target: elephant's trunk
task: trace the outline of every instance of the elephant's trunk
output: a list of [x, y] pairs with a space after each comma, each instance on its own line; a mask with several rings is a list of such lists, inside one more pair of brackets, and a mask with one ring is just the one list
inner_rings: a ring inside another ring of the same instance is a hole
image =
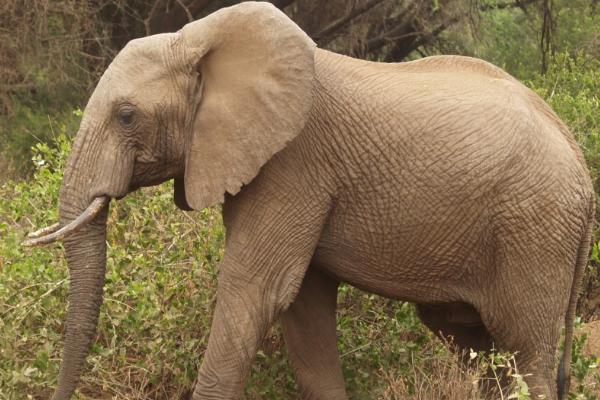
[[[69, 303], [67, 316], [65, 341], [57, 388], [53, 396], [53, 400], [66, 400], [70, 399], [80, 378], [89, 349], [95, 335], [99, 312], [103, 297], [103, 291], [106, 263], [106, 223], [108, 211], [108, 206], [104, 206], [98, 213], [95, 218], [77, 231], [63, 240], [70, 274]], [[78, 218], [86, 209], [88, 201], [83, 193], [79, 193], [72, 187], [77, 187], [81, 180], [69, 178], [72, 169], [68, 168], [60, 195], [60, 222], [63, 227]]]

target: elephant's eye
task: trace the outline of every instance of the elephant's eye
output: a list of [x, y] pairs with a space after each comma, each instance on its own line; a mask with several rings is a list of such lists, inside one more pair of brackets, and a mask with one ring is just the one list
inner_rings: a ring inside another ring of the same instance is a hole
[[128, 127], [131, 126], [134, 121], [134, 110], [132, 109], [123, 109], [119, 111], [118, 115], [118, 119], [120, 123], [124, 126]]

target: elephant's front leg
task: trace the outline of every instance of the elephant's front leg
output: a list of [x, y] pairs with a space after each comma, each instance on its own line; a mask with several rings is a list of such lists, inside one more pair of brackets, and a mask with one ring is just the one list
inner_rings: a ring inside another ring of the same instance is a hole
[[[243, 283], [221, 276], [217, 296], [217, 302], [206, 352], [199, 374], [193, 398], [194, 400], [215, 399], [242, 399], [245, 381], [248, 374], [257, 349], [268, 328], [272, 323], [277, 305], [268, 295], [265, 288], [260, 285], [247, 282]], [[221, 268], [228, 268], [226, 264]]]
[[328, 213], [327, 202], [316, 203], [317, 197], [302, 199], [300, 194], [283, 187], [260, 187], [265, 183], [259, 179], [234, 198], [225, 202], [224, 220], [227, 231], [227, 240], [224, 259], [220, 265], [217, 299], [208, 345], [200, 371], [193, 399], [243, 399], [244, 384], [259, 344], [273, 322], [295, 299], [315, 249]]

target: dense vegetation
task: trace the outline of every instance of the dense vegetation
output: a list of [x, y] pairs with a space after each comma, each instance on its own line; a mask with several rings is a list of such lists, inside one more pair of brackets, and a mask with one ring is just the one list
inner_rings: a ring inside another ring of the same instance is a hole
[[[171, 1], [33, 1], [34, 7], [22, 7], [26, 2], [10, 0], [0, 7], [0, 92], [0, 169], [0, 244], [0, 399], [47, 398], [57, 377], [68, 286], [66, 265], [61, 247], [29, 250], [18, 246], [26, 231], [56, 221], [56, 200], [64, 163], [87, 96], [108, 61], [128, 38], [164, 30], [188, 19]], [[174, 208], [170, 184], [135, 193], [112, 205], [109, 225], [109, 248], [105, 294], [96, 343], [89, 358], [90, 367], [79, 394], [80, 398], [175, 399], [189, 395], [207, 342], [224, 234], [218, 208], [183, 214]], [[595, 1], [579, 0], [531, 1], [459, 0], [414, 2], [428, 6], [413, 8], [410, 1], [368, 1], [374, 6], [334, 30], [340, 12], [319, 12], [311, 20], [309, 10], [319, 9], [319, 1], [276, 1], [324, 46], [359, 56], [391, 61], [441, 53], [456, 53], [479, 56], [507, 69], [539, 93], [569, 125], [584, 151], [598, 194], [600, 189], [600, 15]], [[510, 355], [472, 356], [472, 368], [464, 374], [458, 367], [457, 358], [419, 323], [412, 306], [344, 287], [340, 290], [338, 324], [340, 350], [349, 393], [353, 399], [435, 399], [446, 393], [448, 399], [478, 399], [473, 382], [484, 378], [481, 373], [489, 363], [511, 373], [513, 399], [528, 399], [527, 390]], [[246, 391], [250, 399], [295, 397], [295, 382], [276, 326], [264, 341]], [[595, 372], [596, 357], [581, 354], [582, 338], [575, 343], [573, 399], [600, 399], [600, 375]], [[600, 284], [597, 277], [598, 247], [595, 243], [580, 310], [583, 320], [600, 317]], [[234, 1], [184, 1], [196, 17]], [[335, 10], [357, 10], [344, 1], [326, 2]], [[378, 48], [374, 39], [386, 37]]]

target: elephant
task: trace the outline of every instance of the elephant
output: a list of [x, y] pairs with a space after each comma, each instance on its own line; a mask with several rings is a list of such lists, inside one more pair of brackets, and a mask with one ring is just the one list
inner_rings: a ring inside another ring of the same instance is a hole
[[[69, 300], [63, 356], [53, 400], [65, 400], [73, 395], [95, 332], [102, 298], [106, 261], [106, 228], [109, 203], [137, 189], [174, 180], [174, 201], [182, 211], [196, 210], [222, 203], [226, 236], [225, 253], [219, 268], [217, 299], [207, 348], [192, 399], [239, 399], [262, 336], [279, 318], [303, 399], [347, 399], [336, 341], [336, 293], [341, 282], [384, 297], [415, 303], [424, 324], [462, 349], [512, 351], [532, 393], [550, 399], [567, 398], [574, 314], [590, 244], [595, 205], [593, 186], [582, 153], [567, 127], [541, 98], [500, 68], [481, 60], [460, 56], [434, 56], [402, 63], [383, 63], [360, 60], [317, 48], [314, 42], [282, 12], [267, 2], [247, 2], [217, 11], [176, 31], [132, 40], [120, 51], [102, 76], [88, 102], [66, 166], [59, 196], [59, 224], [33, 234], [27, 246], [63, 239], [70, 277]], [[555, 363], [562, 328], [566, 327], [562, 366]]]

